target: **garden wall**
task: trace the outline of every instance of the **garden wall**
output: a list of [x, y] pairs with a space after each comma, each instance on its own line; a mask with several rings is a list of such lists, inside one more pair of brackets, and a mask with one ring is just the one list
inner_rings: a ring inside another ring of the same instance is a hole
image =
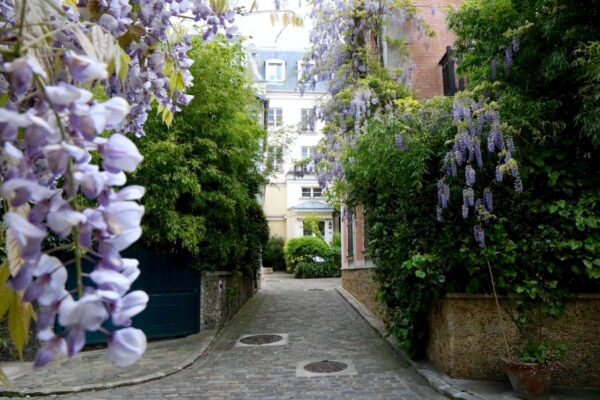
[[372, 313], [382, 320], [384, 319], [384, 312], [385, 306], [377, 300], [377, 293], [379, 286], [373, 277], [374, 269], [372, 268], [364, 268], [362, 269], [342, 269], [342, 287], [347, 291]]
[[255, 292], [256, 281], [251, 275], [226, 271], [219, 271], [209, 272], [207, 271], [202, 273], [201, 290], [201, 330], [210, 329], [218, 329], [224, 325], [229, 319], [233, 317], [246, 302]]
[[[504, 352], [501, 326], [498, 321], [496, 305], [492, 296], [453, 294], [435, 302], [430, 313], [430, 337], [427, 349], [428, 358], [452, 378], [506, 380], [506, 376], [500, 357]], [[577, 386], [600, 386], [600, 295], [582, 295], [567, 302], [563, 316], [557, 320], [549, 319], [544, 322], [545, 332], [551, 341], [568, 343], [569, 351], [562, 362], [567, 369], [556, 373], [552, 381], [558, 385]], [[517, 330], [503, 311], [504, 322], [502, 323], [508, 335], [509, 342], [517, 342]]]

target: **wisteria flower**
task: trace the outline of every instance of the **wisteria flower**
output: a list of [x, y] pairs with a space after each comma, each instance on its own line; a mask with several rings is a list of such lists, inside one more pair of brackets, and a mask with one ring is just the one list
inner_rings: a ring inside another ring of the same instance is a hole
[[106, 64], [100, 62], [90, 57], [78, 54], [72, 51], [67, 51], [64, 55], [64, 62], [71, 76], [75, 81], [82, 82], [86, 82], [95, 79], [106, 79], [108, 75]]
[[147, 343], [145, 335], [141, 330], [129, 327], [109, 333], [108, 341], [108, 358], [118, 366], [121, 367], [127, 367], [135, 363], [141, 356], [145, 350]]
[[121, 171], [130, 172], [134, 171], [139, 163], [143, 160], [143, 156], [139, 152], [137, 148], [133, 142], [121, 134], [115, 134], [110, 137], [108, 141], [100, 146], [100, 153], [103, 158], [103, 165], [106, 170], [110, 172], [117, 173]]

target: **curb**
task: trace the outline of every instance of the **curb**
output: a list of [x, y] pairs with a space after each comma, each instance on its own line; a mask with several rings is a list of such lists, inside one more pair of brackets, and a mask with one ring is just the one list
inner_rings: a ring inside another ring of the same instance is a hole
[[405, 351], [401, 347], [395, 338], [391, 336], [387, 336], [385, 324], [368, 310], [346, 290], [341, 287], [337, 287], [336, 290], [375, 331], [392, 346], [403, 360], [409, 364], [411, 368], [431, 386], [434, 390], [447, 397], [453, 400], [487, 400], [485, 398], [467, 391], [460, 390], [452, 386], [447, 380], [447, 375], [435, 370], [425, 363], [416, 362], [409, 358]]
[[0, 396], [15, 397], [38, 396], [58, 395], [71, 394], [90, 391], [103, 390], [126, 386], [130, 386], [160, 379], [177, 373], [187, 368], [196, 362], [202, 355], [215, 338], [217, 330], [207, 330], [198, 334], [199, 345], [198, 350], [183, 359], [183, 361], [162, 371], [140, 376], [138, 377], [109, 382], [51, 389], [16, 389], [4, 388], [0, 389]]

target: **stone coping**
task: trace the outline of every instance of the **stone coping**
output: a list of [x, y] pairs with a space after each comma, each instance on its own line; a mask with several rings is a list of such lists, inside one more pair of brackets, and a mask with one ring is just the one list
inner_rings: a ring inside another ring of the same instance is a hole
[[[163, 378], [174, 374], [187, 368], [196, 362], [208, 347], [215, 337], [216, 330], [206, 330], [200, 333], [182, 338], [150, 342], [145, 353], [137, 364], [127, 369], [121, 369], [113, 365], [106, 357], [106, 350], [94, 350], [81, 352], [73, 358], [53, 361], [48, 367], [37, 370], [33, 370], [30, 362], [1, 362], [0, 366], [13, 382], [14, 387], [7, 387], [0, 385], [0, 396], [15, 397], [58, 395], [108, 389], [139, 384]], [[76, 379], [79, 373], [82, 380]], [[89, 375], [98, 374], [93, 377]]]
[[[464, 300], [473, 299], [494, 299], [494, 296], [490, 294], [479, 294], [457, 293], [449, 293], [440, 299], [466, 299]], [[594, 293], [581, 293], [573, 296], [570, 299], [592, 299], [596, 300], [600, 299], [600, 294]], [[523, 297], [516, 294], [509, 294], [508, 296], [502, 295], [497, 297], [500, 299], [511, 298], [516, 298]]]

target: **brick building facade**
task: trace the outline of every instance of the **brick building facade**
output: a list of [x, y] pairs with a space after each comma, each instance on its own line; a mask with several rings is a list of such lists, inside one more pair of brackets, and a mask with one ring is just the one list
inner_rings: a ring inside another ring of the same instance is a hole
[[[453, 44], [454, 36], [447, 26], [444, 10], [448, 7], [459, 7], [460, 0], [448, 1], [441, 3], [430, 0], [416, 0], [414, 3], [417, 7], [420, 16], [424, 18], [425, 22], [435, 33], [435, 37], [427, 37], [412, 23], [406, 23], [402, 26], [388, 25], [386, 34], [393, 38], [405, 38], [408, 42], [409, 55], [412, 62], [411, 77], [410, 83], [416, 96], [422, 99], [445, 95], [445, 88], [441, 62], [447, 52], [447, 48]], [[342, 212], [341, 232], [342, 236], [342, 287], [351, 294], [368, 309], [374, 314], [381, 318], [385, 317], [385, 307], [376, 300], [378, 286], [374, 279], [373, 274], [375, 266], [365, 247], [365, 227], [363, 219], [363, 210], [357, 206], [352, 212]], [[402, 57], [397, 51], [384, 44], [383, 56], [385, 67], [392, 68], [400, 66]], [[454, 78], [453, 87], [459, 87], [458, 79]], [[454, 76], [454, 67], [451, 62], [452, 72], [450, 76]]]

